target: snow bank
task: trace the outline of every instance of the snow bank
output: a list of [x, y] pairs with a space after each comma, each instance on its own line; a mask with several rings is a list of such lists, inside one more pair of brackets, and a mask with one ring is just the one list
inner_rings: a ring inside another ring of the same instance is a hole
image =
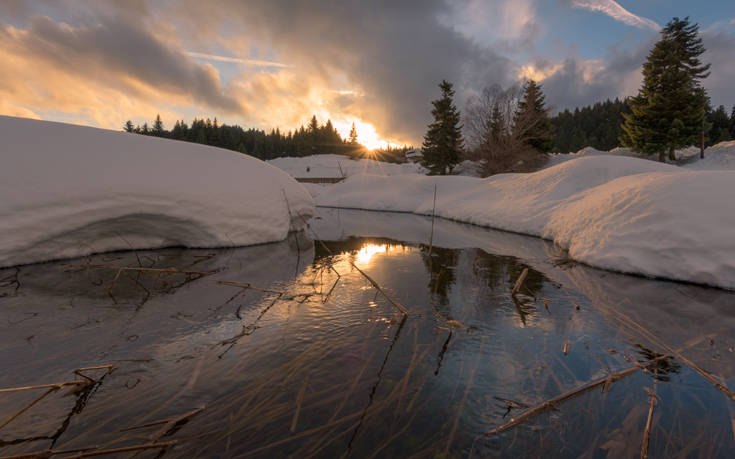
[[731, 236], [735, 223], [735, 172], [693, 172], [671, 165], [623, 156], [585, 155], [532, 174], [503, 174], [488, 178], [404, 176], [399, 179], [370, 175], [354, 176], [321, 192], [316, 203], [322, 206], [409, 212], [428, 215], [432, 212], [434, 185], [437, 189], [436, 214], [442, 217], [551, 239], [568, 250], [571, 257], [594, 266], [619, 271], [735, 289], [735, 245]]
[[427, 171], [419, 164], [415, 163], [396, 164], [366, 159], [355, 160], [343, 155], [326, 154], [301, 157], [284, 157], [266, 161], [283, 170], [293, 177], [302, 178], [332, 178], [355, 175], [364, 173], [387, 176], [409, 174], [422, 174]]
[[[735, 170], [735, 141], [726, 141], [705, 149], [705, 159], [700, 159], [700, 148], [696, 147], [689, 147], [676, 151], [675, 155], [677, 159], [676, 164], [691, 170]], [[591, 147], [587, 147], [577, 152], [566, 154], [554, 153], [549, 155], [549, 161], [546, 166], [547, 168], [555, 166], [567, 161], [586, 156], [592, 156], [609, 155], [633, 157], [652, 160], [657, 160], [657, 155], [649, 156], [637, 153], [627, 148], [621, 147], [614, 148], [608, 152], [598, 150]]]
[[726, 142], [722, 142], [705, 150], [705, 159], [699, 159], [699, 150], [691, 160], [681, 166], [691, 170], [735, 170], [735, 141], [730, 141]]
[[169, 246], [210, 247], [240, 246], [283, 240], [290, 229], [299, 229], [301, 220], [296, 215], [312, 216], [314, 203], [307, 190], [282, 171], [254, 158], [226, 150], [195, 144], [80, 126], [0, 116], [0, 196], [0, 267], [83, 255], [111, 250], [155, 248]]

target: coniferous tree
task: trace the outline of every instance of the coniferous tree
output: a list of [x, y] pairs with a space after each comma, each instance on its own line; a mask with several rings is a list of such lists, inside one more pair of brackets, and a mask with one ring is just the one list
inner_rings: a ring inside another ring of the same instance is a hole
[[707, 118], [708, 121], [711, 126], [708, 145], [714, 145], [724, 141], [728, 141], [732, 139], [730, 132], [730, 119], [724, 106], [721, 105], [715, 110], [708, 109]]
[[454, 92], [452, 84], [444, 80], [439, 86], [442, 92], [442, 97], [432, 102], [433, 107], [432, 112], [434, 120], [429, 126], [424, 138], [422, 151], [423, 155], [422, 163], [432, 175], [451, 173], [452, 169], [459, 163], [463, 148], [462, 127], [460, 123], [460, 115], [453, 102]]
[[576, 109], [573, 111], [565, 110], [551, 118], [554, 134], [552, 151], [560, 153], [576, 152], [586, 147], [592, 147], [599, 150], [608, 151], [621, 146], [619, 139], [623, 132], [621, 126], [624, 121], [623, 114], [631, 112], [626, 102], [616, 99], [595, 103], [594, 105]]
[[699, 56], [705, 52], [699, 33], [698, 25], [690, 23], [689, 18], [682, 19], [675, 18], [661, 31], [661, 38], [654, 46], [643, 66], [644, 82], [637, 96], [628, 100], [632, 113], [626, 115], [621, 142], [635, 151], [647, 154], [658, 154], [660, 162], [664, 160], [667, 152], [671, 160], [675, 159], [674, 151], [679, 148], [699, 144], [709, 127], [705, 117], [708, 98], [705, 89], [700, 85], [700, 80], [708, 76], [710, 65], [701, 63]]
[[123, 128], [125, 132], [132, 133], [134, 132], [135, 128], [131, 120], [127, 120]]
[[[352, 156], [359, 156], [363, 150], [362, 146], [355, 147], [343, 139], [330, 120], [321, 126], [314, 115], [310, 120], [308, 129], [303, 126], [296, 130], [283, 134], [278, 127], [267, 133], [262, 130], [250, 128], [246, 130], [239, 126], [220, 124], [217, 119], [194, 119], [190, 127], [183, 121], [177, 120], [170, 131], [165, 130], [162, 122], [158, 116], [151, 129], [146, 122], [142, 128], [138, 126], [132, 127], [132, 122], [126, 123], [123, 128], [132, 129], [131, 132], [153, 136], [157, 135], [178, 140], [216, 146], [252, 155], [264, 160], [285, 156], [303, 156], [318, 153], [331, 153]], [[385, 160], [397, 162], [405, 161], [405, 149], [390, 149], [381, 153]]]
[[528, 145], [541, 152], [548, 152], [551, 150], [553, 141], [552, 128], [548, 115], [549, 110], [545, 105], [545, 97], [540, 86], [533, 80], [528, 80], [523, 87], [523, 95], [518, 104], [518, 108], [514, 120], [514, 129], [524, 129], [523, 133], [517, 133], [517, 137], [521, 137], [525, 138]]
[[161, 119], [160, 115], [157, 114], [156, 118], [153, 125], [152, 131], [152, 135], [162, 137], [164, 133], [164, 129], [162, 120]]
[[356, 129], [355, 124], [353, 121], [349, 135], [349, 139], [348, 142], [353, 146], [357, 146], [358, 144], [358, 135]]

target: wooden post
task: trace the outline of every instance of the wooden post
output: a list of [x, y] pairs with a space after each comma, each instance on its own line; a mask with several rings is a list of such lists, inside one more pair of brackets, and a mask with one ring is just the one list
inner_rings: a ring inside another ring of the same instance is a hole
[[700, 158], [700, 159], [704, 159], [705, 141], [705, 134], [704, 130], [705, 126], [705, 119], [703, 116], [702, 124], [701, 137]]

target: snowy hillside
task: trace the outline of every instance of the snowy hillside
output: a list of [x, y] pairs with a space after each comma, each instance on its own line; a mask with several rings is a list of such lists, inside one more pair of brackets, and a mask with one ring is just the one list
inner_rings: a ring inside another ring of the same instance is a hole
[[425, 173], [425, 169], [417, 163], [394, 164], [367, 159], [356, 160], [341, 155], [325, 154], [302, 157], [284, 157], [271, 160], [266, 162], [283, 170], [295, 178], [334, 178], [359, 174], [363, 173], [388, 176], [392, 175], [415, 174]]
[[313, 201], [306, 189], [280, 170], [254, 158], [226, 150], [195, 144], [72, 125], [0, 116], [0, 267], [77, 256], [110, 250], [154, 248], [167, 246], [212, 247], [258, 244], [285, 239], [289, 230], [298, 228], [301, 222], [296, 213], [309, 217], [313, 212]]
[[490, 178], [405, 176], [399, 179], [370, 175], [353, 176], [341, 183], [324, 189], [317, 197], [317, 204], [323, 206], [409, 212], [428, 215], [432, 213], [434, 185], [437, 189], [436, 215], [460, 221], [549, 238], [567, 249], [572, 258], [601, 268], [735, 289], [735, 245], [732, 237], [735, 226], [735, 171], [695, 172], [671, 165], [624, 156], [584, 155], [532, 174], [502, 174]]

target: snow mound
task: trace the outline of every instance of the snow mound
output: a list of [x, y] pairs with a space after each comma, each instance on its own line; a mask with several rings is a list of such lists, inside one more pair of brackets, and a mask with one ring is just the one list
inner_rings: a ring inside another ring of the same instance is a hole
[[268, 163], [281, 169], [296, 178], [335, 178], [365, 173], [370, 174], [392, 176], [390, 175], [421, 174], [427, 172], [420, 164], [414, 163], [395, 164], [368, 159], [356, 160], [343, 155], [325, 154], [302, 157], [285, 157], [268, 160]]
[[544, 229], [543, 236], [568, 249], [571, 258], [602, 268], [735, 289], [735, 246], [732, 241], [735, 223], [735, 173], [724, 171], [692, 172], [677, 171], [623, 177], [580, 194], [554, 211]]
[[436, 215], [455, 220], [552, 239], [567, 250], [572, 258], [605, 269], [735, 289], [735, 246], [732, 242], [732, 229], [735, 225], [735, 172], [693, 172], [671, 165], [625, 156], [583, 155], [575, 159], [531, 174], [501, 174], [489, 178], [404, 176], [399, 179], [369, 175], [354, 176], [323, 191], [316, 200], [322, 206], [408, 212], [427, 215], [432, 213], [434, 186], [437, 190]]
[[302, 224], [298, 214], [308, 218], [313, 214], [314, 203], [307, 190], [282, 171], [255, 158], [222, 149], [158, 138], [66, 124], [0, 116], [0, 195], [0, 267], [73, 257], [114, 250], [158, 248], [168, 246], [211, 247], [241, 246], [284, 240], [290, 230], [299, 229]]
[[691, 161], [681, 166], [691, 170], [735, 170], [735, 141], [728, 141], [719, 143], [705, 150], [705, 159], [699, 159], [699, 150]]
[[[641, 153], [637, 153], [628, 148], [622, 147], [616, 147], [609, 151], [602, 151], [588, 146], [575, 153], [570, 153], [566, 154], [560, 153], [555, 153], [549, 154], [549, 161], [546, 166], [547, 168], [555, 166], [564, 162], [584, 156], [594, 156], [607, 155], [631, 157], [656, 161], [658, 160], [658, 155], [646, 155]], [[676, 161], [678, 163], [696, 161], [700, 153], [700, 149], [696, 147], [689, 147], [675, 151]]]

